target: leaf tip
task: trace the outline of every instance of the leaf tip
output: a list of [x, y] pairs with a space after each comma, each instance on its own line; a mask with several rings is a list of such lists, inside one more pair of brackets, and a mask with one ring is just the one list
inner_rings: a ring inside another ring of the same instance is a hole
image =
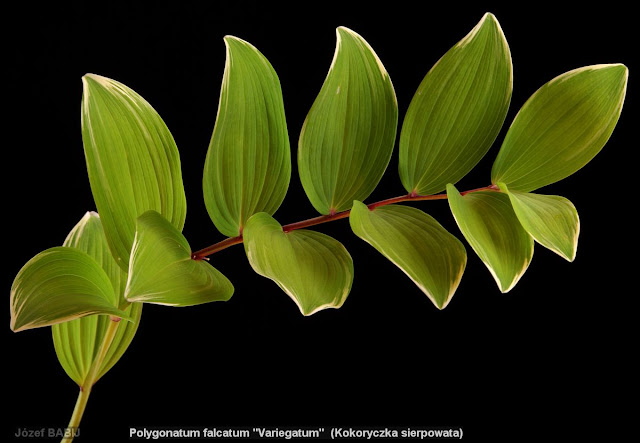
[[228, 282], [228, 286], [225, 291], [223, 295], [221, 296], [220, 301], [224, 301], [225, 302], [230, 300], [234, 294], [235, 290], [234, 286], [231, 282], [227, 280]]
[[596, 71], [606, 71], [611, 74], [613, 74], [612, 77], [616, 80], [622, 85], [622, 89], [626, 89], [626, 85], [628, 80], [629, 70], [627, 66], [622, 63], [612, 63], [610, 64], [600, 64], [588, 66], [581, 68], [576, 69], [575, 71], [587, 70]]
[[615, 63], [617, 64], [612, 64], [611, 67], [616, 70], [621, 74], [621, 79], [626, 86], [627, 81], [628, 83], [629, 70], [627, 66], [621, 63]]
[[244, 46], [251, 49], [257, 52], [257, 48], [253, 45], [247, 41], [240, 38], [236, 36], [230, 35], [224, 35], [223, 39], [227, 48], [228, 49], [234, 46], [238, 47], [240, 46]]
[[571, 248], [572, 249], [564, 248], [562, 250], [556, 251], [551, 251], [555, 252], [568, 262], [572, 264], [575, 260], [577, 255], [577, 250], [578, 236], [576, 235], [574, 242]]
[[453, 184], [449, 183], [446, 186], [446, 191], [447, 195], [454, 194], [459, 194], [457, 190]]
[[227, 44], [234, 42], [239, 42], [237, 43], [244, 42], [245, 41], [238, 37], [231, 35], [226, 35], [222, 38], [226, 45]]
[[352, 30], [344, 26], [338, 26], [336, 29], [336, 33], [339, 37], [341, 34], [354, 35], [358, 35]]
[[504, 44], [508, 46], [504, 33], [500, 24], [496, 16], [490, 12], [485, 13], [477, 26], [478, 29], [488, 26], [492, 29], [492, 32], [494, 32], [501, 36], [504, 41]]
[[231, 35], [225, 35], [223, 38], [227, 52], [228, 54], [234, 47], [239, 48], [243, 46], [256, 50], [254, 46], [248, 42], [238, 37]]
[[499, 289], [503, 294], [509, 293], [516, 285], [524, 274], [528, 267], [529, 263], [526, 263], [521, 272], [511, 278], [506, 278], [498, 276], [493, 269], [490, 269], [491, 273], [493, 274]]
[[94, 80], [101, 76], [99, 76], [96, 74], [90, 73], [86, 73], [82, 78], [83, 81]]
[[99, 85], [104, 87], [108, 86], [109, 79], [103, 76], [91, 73], [86, 73], [82, 78], [83, 83], [85, 88], [91, 85]]
[[610, 64], [595, 65], [597, 66], [595, 67], [599, 67], [603, 69], [609, 69], [617, 71], [625, 75], [625, 76], [628, 75], [629, 68], [624, 64], [622, 63], [612, 63]]
[[86, 220], [97, 219], [99, 220], [100, 218], [98, 213], [94, 211], [87, 211], [84, 216], [83, 215], [82, 221]]
[[506, 294], [512, 290], [518, 282], [522, 274], [514, 276], [512, 279], [503, 278], [497, 275], [493, 269], [489, 269], [493, 275], [499, 289], [502, 294]]
[[491, 23], [497, 23], [497, 19], [494, 14], [490, 12], [486, 12], [480, 21], [480, 23], [485, 23], [483, 22], [487, 21]]
[[599, 71], [603, 72], [606, 71], [615, 75], [617, 80], [619, 80], [622, 84], [626, 85], [628, 78], [629, 70], [627, 66], [622, 63], [612, 63], [608, 64], [598, 64], [586, 66], [568, 72], [575, 73], [580, 73], [586, 71]]
[[462, 47], [466, 46], [469, 43], [480, 33], [487, 27], [491, 28], [497, 31], [502, 35], [502, 30], [496, 17], [491, 12], [486, 12], [482, 17], [478, 23], [474, 27], [463, 39], [458, 42], [457, 46]]

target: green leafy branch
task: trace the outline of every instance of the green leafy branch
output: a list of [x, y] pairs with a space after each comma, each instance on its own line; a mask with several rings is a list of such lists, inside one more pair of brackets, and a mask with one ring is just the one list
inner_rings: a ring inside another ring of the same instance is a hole
[[453, 298], [467, 264], [466, 247], [426, 212], [399, 203], [446, 199], [463, 236], [487, 267], [502, 293], [512, 289], [531, 263], [535, 241], [571, 262], [575, 257], [580, 227], [577, 210], [567, 198], [532, 192], [576, 173], [605, 146], [621, 114], [629, 72], [623, 64], [592, 65], [572, 70], [549, 81], [529, 98], [511, 123], [492, 168], [490, 186], [462, 192], [453, 186], [482, 160], [501, 130], [511, 101], [513, 78], [510, 48], [495, 16], [486, 13], [477, 25], [433, 66], [417, 89], [403, 122], [399, 138], [399, 176], [407, 194], [373, 203], [364, 204], [385, 173], [396, 141], [398, 107], [392, 82], [380, 59], [363, 37], [344, 27], [338, 28], [336, 50], [327, 77], [301, 129], [297, 152], [298, 170], [306, 194], [319, 216], [283, 226], [273, 217], [288, 191], [292, 167], [288, 130], [279, 78], [271, 64], [253, 45], [235, 37], [225, 36], [226, 61], [217, 116], [204, 167], [203, 182], [204, 201], [214, 225], [227, 239], [194, 253], [182, 232], [187, 213], [178, 148], [169, 130], [151, 105], [128, 86], [93, 73], [83, 76], [82, 135], [89, 180], [98, 213], [88, 212], [72, 230], [62, 246], [48, 249], [35, 256], [18, 272], [11, 289], [11, 327], [14, 332], [51, 325], [56, 353], [64, 370], [81, 389], [69, 428], [78, 427], [93, 385], [120, 359], [136, 333], [144, 302], [180, 307], [230, 299], [234, 290], [232, 283], [203, 258], [242, 242], [249, 264], [257, 273], [274, 281], [296, 304], [303, 315], [342, 306], [350, 292], [354, 274], [353, 260], [345, 247], [334, 238], [306, 228], [347, 217], [352, 231], [400, 268], [440, 310]]
[[[350, 217], [351, 209], [332, 214], [324, 215], [301, 221], [288, 224], [282, 226], [282, 230], [285, 232], [301, 229]], [[447, 200], [447, 194], [422, 195], [409, 194], [387, 199], [366, 205], [368, 209], [373, 210], [379, 207], [396, 203], [416, 201]], [[243, 237], [241, 233], [240, 235], [234, 237], [230, 237], [193, 253], [191, 259], [198, 260], [202, 260], [215, 253], [234, 245], [243, 243]], [[495, 185], [489, 185], [489, 186], [472, 190], [462, 191], [460, 195], [482, 191], [490, 191], [500, 189]]]

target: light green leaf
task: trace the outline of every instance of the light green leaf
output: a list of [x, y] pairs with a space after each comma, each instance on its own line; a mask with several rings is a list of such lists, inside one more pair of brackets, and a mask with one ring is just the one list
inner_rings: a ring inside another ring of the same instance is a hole
[[439, 309], [446, 307], [458, 286], [466, 266], [466, 251], [461, 242], [442, 227], [437, 221], [427, 214], [417, 209], [399, 205], [388, 205], [371, 210], [361, 202], [355, 200], [350, 215], [350, 222], [353, 232], [380, 252], [408, 275]]
[[499, 192], [486, 191], [470, 193], [462, 196], [451, 183], [446, 189], [451, 210], [461, 231], [478, 256], [485, 264], [493, 276], [502, 292], [507, 292], [512, 289], [527, 269], [533, 256], [534, 246], [532, 237], [524, 230], [512, 208], [508, 196]]
[[110, 280], [116, 296], [116, 307], [123, 307], [129, 304], [123, 297], [123, 292], [126, 285], [127, 275], [117, 264], [109, 249], [101, 220], [97, 212], [87, 212], [69, 233], [62, 246], [76, 248], [86, 253], [94, 259], [102, 268]]
[[51, 325], [94, 314], [106, 314], [123, 318], [129, 318], [124, 312], [116, 308], [117, 298], [108, 276], [94, 259], [82, 251], [64, 247], [54, 247], [41, 252], [33, 258], [19, 271], [12, 285], [10, 298], [11, 316], [11, 328], [14, 332]]
[[353, 200], [363, 200], [367, 198], [379, 182], [389, 162], [395, 140], [398, 114], [396, 96], [389, 76], [381, 62], [369, 44], [359, 34], [340, 26], [337, 30], [337, 43], [334, 58], [324, 83], [305, 120], [299, 139], [298, 163], [301, 180], [305, 191], [314, 208], [323, 214], [342, 211], [350, 208]]
[[89, 179], [96, 206], [100, 214], [109, 246], [119, 266], [126, 271], [135, 233], [135, 221], [138, 216], [148, 210], [156, 210], [166, 217], [179, 231], [183, 227], [186, 214], [186, 203], [182, 180], [179, 155], [173, 137], [160, 117], [147, 101], [130, 88], [116, 81], [93, 74], [83, 76], [82, 133]]
[[192, 260], [190, 246], [182, 234], [163, 217], [155, 211], [149, 211], [138, 217], [136, 235], [132, 251], [127, 285], [124, 297], [131, 302], [141, 302], [175, 306], [190, 306], [215, 301], [226, 301], [233, 295], [233, 286], [227, 278], [207, 262]]
[[551, 195], [542, 195], [509, 190], [505, 184], [500, 183], [500, 188], [509, 195], [512, 206], [520, 222], [524, 228], [537, 242], [571, 262], [575, 259], [580, 228], [580, 224], [577, 210], [569, 200], [563, 197]]
[[287, 191], [291, 174], [290, 149], [282, 93], [278, 76], [269, 62], [253, 45], [235, 37], [227, 35], [224, 39], [227, 53], [217, 117], [205, 164], [203, 184], [205, 201], [208, 212], [217, 229], [225, 235], [233, 237], [239, 235], [249, 217], [258, 212], [274, 213], [283, 201]]
[[258, 213], [250, 218], [243, 233], [245, 249], [249, 262], [255, 272], [276, 282], [298, 306], [302, 314], [306, 316], [323, 309], [341, 307], [349, 293], [353, 279], [353, 263], [350, 255], [340, 242], [324, 234], [307, 230], [296, 230], [285, 233], [279, 223], [266, 213]]
[[497, 19], [488, 12], [464, 39], [460, 41], [443, 56], [426, 75], [413, 98], [406, 115], [401, 132], [399, 148], [399, 171], [402, 182], [407, 191], [423, 195], [429, 195], [445, 190], [447, 183], [455, 183], [467, 174], [487, 152], [497, 136], [506, 116], [512, 93], [512, 65], [509, 47]]
[[492, 183], [504, 182], [512, 191], [529, 192], [558, 181], [574, 173], [590, 161], [604, 146], [614, 129], [621, 112], [626, 92], [628, 70], [623, 64], [608, 64], [582, 67], [560, 75], [543, 86], [529, 98], [515, 118], [506, 136], [492, 169]]
[[[138, 327], [142, 308], [142, 304], [136, 303], [130, 305], [124, 300], [123, 293], [126, 282], [126, 275], [116, 263], [109, 250], [99, 216], [94, 212], [87, 212], [66, 238], [64, 246], [78, 249], [90, 255], [102, 268], [110, 279], [115, 292], [119, 305], [133, 321], [127, 322], [120, 322], [115, 336], [99, 371], [98, 378], [102, 377], [120, 358], [125, 352], [132, 340]], [[87, 375], [97, 355], [108, 325], [111, 321], [108, 316], [100, 315], [94, 315], [58, 324], [52, 325], [52, 333], [56, 354], [66, 374], [80, 386], [84, 386]]]

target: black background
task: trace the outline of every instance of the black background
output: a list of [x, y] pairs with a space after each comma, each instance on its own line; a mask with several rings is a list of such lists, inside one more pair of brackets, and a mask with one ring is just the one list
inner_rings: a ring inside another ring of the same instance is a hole
[[[565, 196], [575, 203], [583, 223], [577, 258], [573, 264], [538, 246], [528, 272], [510, 293], [501, 295], [487, 270], [468, 245], [469, 258], [464, 278], [449, 307], [440, 312], [396, 267], [351, 233], [346, 220], [316, 227], [344, 243], [354, 259], [356, 276], [350, 296], [341, 310], [325, 310], [305, 319], [277, 285], [253, 273], [240, 246], [214, 255], [211, 262], [235, 284], [235, 296], [228, 302], [181, 309], [146, 305], [137, 336], [121, 361], [95, 386], [82, 423], [82, 441], [126, 441], [129, 426], [366, 426], [463, 427], [466, 439], [522, 441], [532, 437], [547, 440], [550, 433], [573, 437], [631, 432], [633, 424], [624, 401], [637, 401], [637, 328], [632, 301], [636, 297], [633, 171], [637, 141], [633, 128], [634, 16], [610, 1], [602, 10], [577, 5], [526, 3], [508, 7], [487, 3], [434, 6], [432, 2], [351, 3], [343, 2], [249, 2], [115, 5], [107, 1], [92, 7], [24, 7], [5, 11], [5, 104], [3, 160], [5, 241], [3, 275], [6, 294], [19, 267], [41, 250], [58, 245], [87, 210], [95, 210], [86, 173], [80, 131], [81, 75], [90, 72], [113, 78], [135, 89], [156, 108], [172, 132], [180, 150], [189, 211], [184, 233], [195, 250], [222, 239], [206, 213], [201, 190], [202, 167], [214, 123], [225, 56], [222, 37], [229, 33], [255, 44], [272, 63], [281, 80], [292, 146], [296, 148], [300, 127], [324, 79], [334, 51], [336, 26], [344, 25], [361, 34], [372, 45], [390, 73], [398, 98], [401, 122], [415, 89], [430, 67], [490, 10], [497, 16], [509, 42], [514, 64], [514, 93], [505, 129], [528, 97], [545, 82], [565, 71], [589, 64], [623, 62], [631, 69], [628, 97], [618, 127], [603, 151], [579, 173], [540, 192]], [[5, 436], [21, 427], [66, 426], [78, 391], [57, 362], [48, 328], [12, 334], [7, 308], [4, 351]], [[301, 187], [295, 163], [290, 189], [276, 219], [286, 223], [316, 216]], [[487, 156], [458, 186], [467, 189], [488, 185], [491, 165], [504, 134], [504, 130]], [[383, 180], [368, 202], [404, 193], [397, 174], [397, 150]], [[445, 202], [425, 202], [414, 205], [429, 212], [454, 234], [461, 237]]]

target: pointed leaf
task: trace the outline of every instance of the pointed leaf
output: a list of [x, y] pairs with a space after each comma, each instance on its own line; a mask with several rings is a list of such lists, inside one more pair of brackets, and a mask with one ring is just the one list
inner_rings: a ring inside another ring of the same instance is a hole
[[563, 197], [551, 195], [542, 195], [508, 190], [506, 185], [500, 182], [500, 188], [508, 194], [514, 210], [520, 222], [524, 228], [537, 242], [571, 262], [575, 259], [580, 228], [580, 224], [577, 210], [569, 200]]
[[508, 196], [502, 193], [489, 191], [470, 193], [462, 196], [453, 185], [447, 185], [447, 193], [451, 210], [461, 231], [478, 256], [485, 264], [493, 276], [502, 292], [508, 292], [517, 283], [528, 267], [533, 255], [533, 239], [522, 227], [512, 208]]
[[82, 132], [89, 179], [96, 206], [100, 214], [109, 246], [119, 266], [126, 271], [135, 233], [135, 221], [140, 214], [151, 209], [159, 211], [179, 230], [183, 228], [186, 212], [186, 204], [181, 174], [179, 154], [173, 138], [163, 121], [150, 104], [134, 91], [119, 82], [93, 74], [83, 76]]
[[251, 265], [255, 272], [276, 282], [298, 306], [303, 315], [310, 315], [322, 309], [341, 307], [349, 293], [353, 279], [353, 263], [350, 255], [341, 243], [331, 237], [314, 231], [304, 230], [297, 230], [285, 233], [279, 223], [266, 213], [258, 213], [249, 220], [243, 235], [246, 254]]
[[468, 173], [486, 153], [497, 136], [506, 116], [512, 94], [512, 65], [509, 47], [497, 19], [491, 14], [487, 13], [471, 32], [444, 55], [427, 74], [413, 98], [406, 115], [401, 132], [399, 150], [399, 170], [402, 183], [407, 191], [423, 195], [430, 195], [444, 190], [448, 183], [455, 183]]
[[466, 265], [466, 251], [461, 242], [442, 227], [437, 221], [427, 214], [417, 209], [399, 205], [388, 205], [371, 210], [361, 202], [355, 201], [350, 214], [350, 222], [353, 232], [380, 252], [408, 275], [439, 309], [446, 307], [458, 286]]
[[395, 140], [398, 114], [396, 97], [390, 78], [381, 62], [371, 47], [361, 36], [346, 28], [340, 26], [337, 30], [337, 43], [334, 58], [322, 88], [306, 118], [299, 138], [298, 163], [301, 180], [306, 193], [314, 208], [323, 214], [342, 211], [351, 207], [352, 201], [366, 199], [379, 182], [389, 162]]
[[192, 260], [190, 246], [182, 234], [163, 217], [155, 211], [148, 211], [138, 218], [136, 235], [133, 247], [125, 296], [129, 302], [143, 302], [174, 306], [190, 306], [215, 301], [226, 301], [233, 295], [233, 286], [227, 278], [207, 262]]
[[108, 276], [94, 259], [82, 251], [64, 247], [55, 247], [46, 250], [32, 258], [19, 272], [12, 284], [10, 302], [11, 310], [11, 328], [14, 332], [39, 327], [47, 326], [94, 314], [106, 314], [124, 318], [129, 318], [124, 312], [116, 308], [117, 298]]
[[550, 81], [533, 94], [518, 113], [507, 134], [492, 169], [492, 183], [504, 182], [512, 191], [528, 192], [560, 180], [574, 173], [590, 161], [604, 146], [614, 129], [620, 115], [626, 92], [628, 69], [620, 64], [587, 66], [567, 72]]
[[287, 192], [291, 173], [290, 149], [282, 93], [278, 76], [269, 62], [253, 45], [235, 37], [227, 35], [224, 39], [227, 51], [227, 56], [216, 122], [206, 158], [203, 183], [205, 203], [210, 216], [218, 230], [228, 236], [236, 236], [240, 234], [248, 218], [255, 213], [264, 211], [273, 214], [281, 204]]
[[[109, 317], [101, 315], [94, 315], [58, 324], [52, 325], [52, 333], [56, 354], [63, 368], [70, 378], [80, 386], [84, 386], [86, 378], [98, 352], [108, 325], [111, 321]], [[116, 263], [109, 250], [99, 216], [94, 212], [88, 212], [73, 229], [64, 241], [64, 246], [78, 249], [86, 253], [96, 260], [108, 276], [116, 293], [119, 306], [123, 308], [128, 304], [124, 299], [123, 294], [126, 281], [126, 275]], [[132, 322], [120, 322], [115, 336], [99, 371], [99, 378], [107, 372], [122, 356], [131, 342], [139, 324], [143, 304], [135, 303], [123, 310], [131, 317]]]

